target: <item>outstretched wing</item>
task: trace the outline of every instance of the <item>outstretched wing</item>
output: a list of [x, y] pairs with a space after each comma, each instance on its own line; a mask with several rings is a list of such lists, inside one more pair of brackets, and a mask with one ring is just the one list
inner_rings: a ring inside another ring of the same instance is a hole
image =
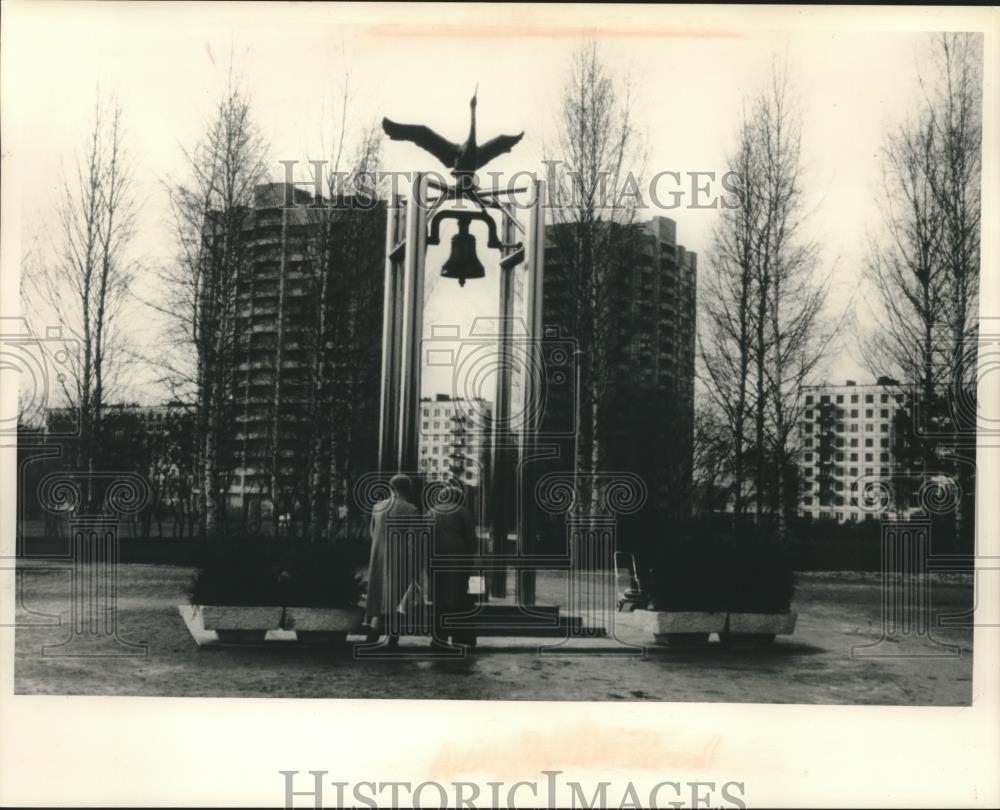
[[496, 137], [477, 147], [476, 158], [476, 169], [483, 167], [492, 160], [502, 154], [509, 152], [523, 137], [524, 132], [517, 135], [501, 135]]
[[383, 118], [383, 131], [393, 140], [410, 141], [429, 152], [448, 168], [452, 167], [461, 152], [461, 147], [449, 141], [424, 125], [411, 125], [394, 122], [387, 118]]

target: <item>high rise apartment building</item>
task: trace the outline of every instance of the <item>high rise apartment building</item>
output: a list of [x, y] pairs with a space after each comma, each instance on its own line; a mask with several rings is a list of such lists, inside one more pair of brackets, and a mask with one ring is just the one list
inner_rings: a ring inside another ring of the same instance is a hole
[[894, 454], [897, 411], [910, 405], [911, 392], [902, 390], [895, 380], [882, 377], [877, 384], [859, 385], [849, 379], [844, 385], [826, 384], [802, 387], [804, 413], [798, 426], [801, 450], [799, 514], [817, 519], [835, 519], [841, 522], [856, 522], [869, 516], [878, 517], [888, 514], [910, 516], [916, 508], [913, 503], [885, 502], [883, 510], [866, 500], [864, 488], [870, 486], [882, 493], [894, 492], [892, 483], [900, 471]]
[[[606, 380], [600, 435], [602, 466], [608, 470], [628, 470], [642, 475], [648, 487], [652, 506], [661, 514], [682, 514], [689, 509], [693, 447], [695, 338], [697, 279], [697, 254], [677, 243], [676, 222], [663, 216], [630, 226], [604, 225], [622, 229], [614, 241], [621, 249], [601, 292], [605, 297], [596, 331]], [[555, 224], [547, 229], [543, 319], [546, 326], [557, 326], [562, 337], [577, 337], [576, 309], [580, 295], [572, 263], [564, 259], [574, 248], [573, 224]], [[579, 406], [560, 392], [547, 405], [546, 419], [567, 423], [566, 411]], [[572, 466], [574, 446], [571, 438], [563, 442], [562, 464]]]

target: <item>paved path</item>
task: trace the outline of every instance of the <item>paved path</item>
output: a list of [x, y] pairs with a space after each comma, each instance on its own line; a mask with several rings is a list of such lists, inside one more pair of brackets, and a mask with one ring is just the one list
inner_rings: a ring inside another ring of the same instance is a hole
[[[23, 575], [24, 597], [17, 614], [20, 621], [43, 622], [42, 613], [61, 615], [63, 626], [21, 626], [17, 631], [15, 686], [17, 693], [114, 695], [505, 699], [544, 700], [624, 700], [967, 705], [971, 697], [972, 630], [938, 628], [933, 635], [961, 653], [957, 657], [931, 658], [927, 654], [945, 650], [927, 639], [885, 643], [880, 650], [905, 651], [917, 657], [852, 658], [851, 647], [879, 640], [881, 595], [877, 577], [852, 575], [801, 575], [793, 608], [800, 614], [795, 634], [759, 651], [726, 650], [716, 643], [693, 651], [655, 646], [637, 614], [616, 614], [616, 634], [625, 644], [604, 640], [563, 645], [562, 655], [538, 654], [539, 646], [555, 643], [550, 639], [485, 638], [477, 649], [462, 660], [441, 661], [425, 658], [426, 640], [405, 640], [403, 647], [417, 656], [401, 660], [355, 660], [350, 650], [256, 649], [198, 650], [176, 608], [185, 602], [191, 569], [168, 566], [122, 565], [119, 569], [119, 620], [121, 637], [148, 646], [148, 655], [128, 658], [42, 657], [41, 646], [58, 643], [67, 636], [69, 576], [65, 570], [26, 570]], [[934, 612], [958, 612], [971, 606], [972, 588], [968, 583], [935, 584], [932, 594]], [[566, 586], [555, 574], [539, 578], [540, 601], [558, 601]], [[646, 645], [638, 654], [627, 644]]]

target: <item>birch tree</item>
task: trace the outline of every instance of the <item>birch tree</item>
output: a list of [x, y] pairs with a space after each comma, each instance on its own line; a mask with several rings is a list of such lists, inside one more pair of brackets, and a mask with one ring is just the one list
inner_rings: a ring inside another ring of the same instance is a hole
[[[55, 230], [50, 236], [53, 256], [33, 262], [28, 271], [29, 288], [52, 313], [77, 347], [70, 360], [62, 389], [70, 408], [74, 411], [79, 429], [75, 462], [79, 470], [92, 471], [101, 465], [101, 429], [103, 412], [109, 400], [119, 393], [130, 354], [124, 316], [135, 269], [131, 248], [135, 230], [136, 207], [131, 159], [126, 149], [123, 113], [119, 102], [98, 95], [94, 107], [94, 119], [72, 169], [62, 178]], [[97, 496], [88, 488], [87, 501]]]
[[607, 399], [612, 378], [613, 312], [611, 286], [613, 273], [628, 263], [628, 254], [635, 244], [632, 226], [636, 219], [637, 198], [627, 193], [642, 172], [644, 159], [640, 134], [634, 119], [632, 89], [629, 77], [617, 78], [603, 59], [596, 43], [587, 43], [574, 54], [566, 78], [558, 110], [556, 154], [550, 161], [553, 239], [567, 282], [569, 317], [579, 361], [577, 384], [575, 463], [582, 508], [593, 514], [598, 511], [599, 490], [588, 485], [588, 474], [602, 471]]
[[[347, 132], [345, 114], [340, 120], [336, 144], [329, 164], [328, 181], [330, 196], [318, 210], [309, 211], [317, 237], [311, 242], [314, 301], [310, 332], [310, 382], [312, 406], [307, 491], [306, 530], [312, 541], [337, 534], [343, 518], [350, 525], [354, 505], [349, 495], [356, 477], [367, 470], [363, 456], [376, 457], [368, 444], [371, 416], [377, 407], [379, 368], [385, 210], [374, 181], [381, 162], [382, 129], [374, 124], [362, 127], [354, 138]], [[347, 109], [346, 93], [342, 103]]]
[[171, 317], [172, 354], [164, 361], [176, 393], [185, 397], [197, 416], [200, 532], [207, 536], [224, 529], [225, 495], [233, 462], [229, 439], [235, 419], [233, 393], [236, 383], [239, 351], [249, 337], [238, 328], [239, 287], [251, 268], [252, 248], [243, 232], [252, 222], [255, 187], [266, 178], [266, 146], [253, 117], [251, 104], [231, 76], [202, 137], [193, 148], [183, 150], [186, 175], [168, 184], [177, 248], [177, 259], [162, 272], [167, 299], [160, 308]]

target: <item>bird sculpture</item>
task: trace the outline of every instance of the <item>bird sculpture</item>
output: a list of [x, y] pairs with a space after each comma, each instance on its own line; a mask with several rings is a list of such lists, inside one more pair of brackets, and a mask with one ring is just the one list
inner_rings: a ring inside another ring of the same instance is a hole
[[451, 142], [424, 125], [401, 124], [384, 117], [382, 124], [384, 131], [392, 140], [409, 141], [429, 152], [449, 169], [461, 188], [472, 188], [475, 184], [475, 172], [500, 155], [509, 152], [523, 137], [524, 133], [513, 135], [500, 135], [482, 144], [477, 144], [476, 127], [477, 87], [470, 101], [470, 126], [469, 135], [465, 143], [461, 145]]

